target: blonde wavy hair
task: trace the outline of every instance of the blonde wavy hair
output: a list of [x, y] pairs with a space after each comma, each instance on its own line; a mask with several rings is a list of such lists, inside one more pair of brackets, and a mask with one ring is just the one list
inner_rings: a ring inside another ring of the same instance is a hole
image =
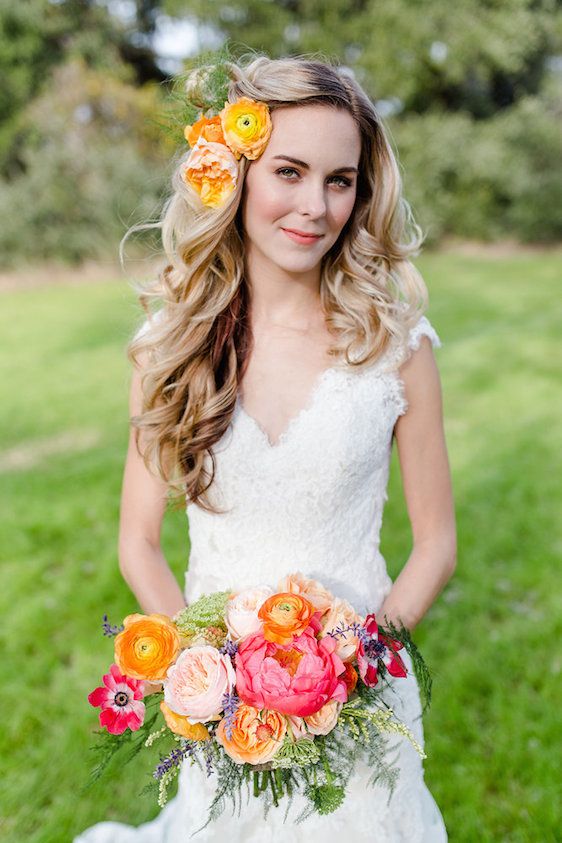
[[[223, 208], [204, 208], [189, 190], [180, 172], [189, 150], [185, 151], [172, 178], [173, 190], [159, 223], [167, 263], [157, 280], [136, 290], [149, 319], [127, 347], [128, 358], [142, 370], [143, 409], [140, 415], [131, 417], [138, 447], [148, 467], [166, 480], [182, 501], [195, 502], [209, 512], [222, 512], [211, 502], [208, 491], [214, 479], [216, 466], [212, 447], [226, 431], [234, 411], [239, 388], [251, 351], [250, 290], [245, 278], [243, 233], [239, 212], [249, 160], [241, 158], [239, 182]], [[227, 63], [229, 103], [244, 96], [267, 103], [272, 112], [281, 107], [322, 103], [351, 113], [359, 128], [362, 142], [356, 200], [352, 213], [337, 241], [322, 259], [320, 294], [327, 327], [335, 340], [328, 353], [345, 366], [367, 367], [377, 360], [394, 340], [400, 350], [397, 365], [406, 357], [406, 335], [428, 306], [427, 286], [409, 258], [419, 252], [423, 236], [403, 195], [400, 171], [384, 128], [372, 102], [347, 68], [303, 56], [275, 59], [253, 53]], [[188, 93], [204, 109], [204, 75], [199, 68], [188, 78]], [[151, 317], [153, 299], [161, 305], [157, 320]]]

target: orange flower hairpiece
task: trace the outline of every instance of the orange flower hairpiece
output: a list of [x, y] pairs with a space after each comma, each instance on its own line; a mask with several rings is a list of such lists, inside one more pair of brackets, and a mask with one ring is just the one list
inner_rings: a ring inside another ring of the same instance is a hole
[[185, 127], [184, 136], [192, 148], [182, 173], [184, 180], [199, 196], [204, 205], [215, 208], [221, 207], [237, 185], [239, 173], [238, 161], [243, 156], [250, 160], [255, 160], [262, 154], [269, 140], [272, 129], [269, 107], [265, 103], [242, 97], [234, 103], [226, 102], [219, 114], [212, 117], [201, 116], [194, 124]]

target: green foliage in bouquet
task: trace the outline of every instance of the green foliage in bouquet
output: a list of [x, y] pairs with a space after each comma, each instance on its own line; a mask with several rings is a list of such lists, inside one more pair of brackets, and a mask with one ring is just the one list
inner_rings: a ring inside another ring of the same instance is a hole
[[222, 591], [203, 596], [174, 616], [173, 620], [179, 631], [190, 643], [198, 636], [214, 646], [220, 646], [226, 636], [227, 628], [225, 622], [225, 607], [230, 595], [230, 591]]
[[432, 678], [428, 667], [419, 650], [413, 641], [409, 630], [402, 623], [399, 628], [385, 619], [385, 627], [380, 626], [380, 630], [384, 635], [401, 643], [412, 659], [413, 670], [418, 683], [420, 693], [423, 703], [423, 709], [424, 713], [430, 707], [432, 690]]
[[[145, 719], [141, 727], [137, 731], [126, 730], [121, 734], [111, 734], [106, 729], [94, 731], [98, 741], [90, 748], [96, 758], [96, 762], [90, 773], [90, 779], [83, 788], [83, 792], [87, 791], [106, 771], [111, 762], [118, 757], [122, 766], [128, 763], [145, 747], [147, 738], [150, 734], [160, 713], [160, 701], [163, 697], [163, 693], [155, 693], [146, 698], [146, 710]], [[174, 736], [166, 729], [168, 741]], [[160, 730], [163, 735], [165, 730]]]

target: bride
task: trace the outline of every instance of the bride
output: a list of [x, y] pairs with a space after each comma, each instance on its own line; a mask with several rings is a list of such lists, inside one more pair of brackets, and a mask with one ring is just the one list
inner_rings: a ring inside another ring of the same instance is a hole
[[[168, 263], [158, 282], [141, 296], [162, 303], [132, 341], [131, 434], [123, 481], [119, 547], [120, 570], [145, 613], [173, 614], [205, 592], [276, 583], [296, 570], [319, 581], [361, 613], [371, 612], [412, 629], [420, 622], [454, 571], [456, 558], [455, 517], [443, 423], [440, 379], [433, 352], [442, 343], [424, 313], [428, 289], [409, 258], [418, 253], [421, 238], [402, 193], [398, 166], [375, 107], [348, 70], [304, 57], [273, 60], [255, 55], [246, 62], [226, 62], [228, 80], [220, 116], [207, 111], [211, 75], [198, 70], [189, 82], [188, 95], [207, 117], [185, 129], [191, 149], [180, 161], [161, 225]], [[251, 798], [238, 817], [226, 811], [194, 836], [195, 841], [305, 841], [318, 832], [323, 842], [438, 843], [448, 840], [442, 816], [424, 781], [422, 761], [406, 739], [398, 736], [389, 746], [401, 772], [394, 793], [367, 784], [369, 769], [359, 765], [347, 787], [345, 801], [335, 813], [295, 823], [300, 801], [284, 822], [284, 803], [263, 818], [261, 802]], [[184, 761], [177, 794], [154, 820], [137, 827], [102, 821], [74, 839], [79, 843], [184, 843], [204, 825], [214, 789], [213, 777]], [[392, 444], [395, 439], [413, 540], [411, 553], [395, 583], [389, 578], [379, 544]], [[181, 491], [187, 503], [191, 555], [184, 590], [180, 589], [165, 560], [159, 539], [169, 490]], [[411, 669], [392, 704], [396, 713], [424, 743], [418, 687]]]

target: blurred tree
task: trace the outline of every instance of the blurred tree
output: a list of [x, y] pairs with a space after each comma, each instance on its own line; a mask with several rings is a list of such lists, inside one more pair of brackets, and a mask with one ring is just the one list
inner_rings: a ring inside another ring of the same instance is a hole
[[538, 91], [545, 68], [545, 57], [562, 49], [562, 3], [558, 0], [450, 0], [304, 0], [188, 0], [163, 0], [163, 7], [169, 14], [183, 16], [188, 11], [201, 23], [211, 26], [236, 43], [275, 57], [300, 53], [317, 53], [343, 61], [353, 67], [358, 78], [374, 98], [399, 100], [404, 111], [422, 113], [436, 107], [449, 111], [465, 111], [477, 118], [485, 118], [515, 102], [518, 98]]
[[[0, 72], [3, 82], [0, 88], [0, 174], [9, 179], [18, 175], [24, 166], [21, 151], [23, 144], [21, 118], [23, 108], [48, 85], [52, 68], [68, 59], [80, 57], [89, 67], [105, 70], [113, 76], [141, 84], [149, 80], [162, 81], [165, 77], [157, 65], [153, 51], [145, 41], [136, 45], [134, 27], [128, 26], [110, 13], [107, 8], [94, 0], [29, 0], [19, 4], [4, 0], [0, 0]], [[138, 20], [147, 28], [150, 17], [148, 7], [155, 4], [144, 2]]]
[[23, 260], [38, 261], [52, 257], [74, 261], [116, 254], [116, 244], [129, 225], [154, 217], [160, 207], [168, 164], [177, 150], [158, 126], [157, 118], [162, 109], [162, 93], [158, 84], [146, 85], [140, 89], [100, 69], [88, 67], [84, 59], [75, 58], [55, 68], [50, 86], [24, 110], [21, 121], [25, 131], [26, 143], [22, 150], [23, 172], [4, 187], [0, 195], [0, 251], [4, 265], [14, 265]]

